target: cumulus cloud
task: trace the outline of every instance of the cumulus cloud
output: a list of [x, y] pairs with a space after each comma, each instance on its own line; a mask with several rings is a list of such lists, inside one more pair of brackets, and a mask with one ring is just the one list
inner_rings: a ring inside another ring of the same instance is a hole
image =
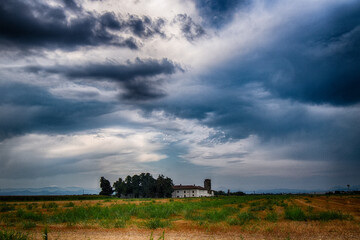
[[[12, 48], [19, 49], [26, 48], [59, 48], [72, 50], [78, 47], [85, 46], [113, 45], [119, 47], [123, 47], [131, 49], [139, 49], [139, 43], [134, 37], [141, 39], [150, 38], [157, 34], [165, 38], [165, 34], [162, 30], [166, 20], [160, 18], [153, 20], [148, 16], [127, 15], [128, 17], [124, 18], [111, 12], [100, 14], [93, 12], [86, 12], [78, 5], [73, 1], [64, 1], [65, 8], [58, 6], [51, 6], [45, 3], [37, 1], [33, 4], [17, 0], [15, 1], [2, 1], [0, 5], [0, 42], [3, 51]], [[74, 17], [66, 10], [77, 11]], [[131, 36], [124, 36], [129, 32]]]
[[[226, 179], [225, 186], [235, 179], [242, 183], [251, 181], [250, 189], [274, 182], [288, 183], [296, 187], [307, 187], [298, 179], [311, 179], [306, 183], [321, 182], [321, 186], [328, 186], [335, 181], [358, 181], [360, 132], [357, 123], [360, 118], [359, 103], [359, 25], [359, 3], [355, 1], [319, 0], [293, 1], [176, 1], [149, 0], [140, 2], [104, 0], [100, 2], [88, 1], [44, 1], [35, 2], [7, 1], [0, 3], [0, 45], [3, 53], [0, 57], [0, 125], [1, 165], [18, 177], [21, 169], [31, 176], [51, 176], [44, 171], [64, 173], [71, 179], [80, 173], [94, 178], [102, 171], [116, 175], [150, 169], [158, 173], [168, 172], [179, 184], [185, 177], [191, 185], [205, 176]], [[41, 50], [36, 54], [31, 51], [16, 57], [9, 49]], [[126, 160], [127, 149], [133, 150], [132, 161]], [[46, 146], [45, 151], [38, 147], [37, 142]], [[132, 137], [141, 144], [133, 144]], [[31, 153], [38, 158], [27, 158]], [[103, 135], [100, 142], [97, 134]]]
[[181, 28], [181, 30], [183, 34], [186, 38], [187, 40], [192, 41], [205, 35], [205, 31], [203, 27], [200, 25], [195, 23], [192, 19], [192, 18], [185, 14], [178, 14], [174, 20], [174, 22], [180, 22]]
[[162, 146], [154, 140], [159, 138], [161, 134], [157, 132], [147, 131], [139, 132], [129, 129], [97, 129], [90, 132], [73, 132], [72, 134], [64, 135], [30, 134], [9, 139], [1, 142], [1, 155], [6, 157], [5, 161], [1, 161], [1, 174], [2, 178], [15, 178], [42, 177], [75, 172], [80, 172], [103, 171], [107, 173], [118, 170], [118, 167], [125, 163], [131, 162], [136, 163], [154, 162], [166, 158], [166, 155], [159, 153]]
[[152, 59], [146, 59], [142, 60], [138, 58], [133, 62], [128, 61], [127, 64], [90, 64], [79, 66], [55, 66], [47, 67], [33, 66], [27, 67], [27, 71], [35, 73], [43, 72], [53, 74], [60, 74], [71, 79], [88, 79], [105, 80], [117, 82], [123, 87], [124, 93], [122, 93], [122, 98], [130, 100], [145, 100], [163, 97], [165, 94], [160, 88], [162, 81], [157, 79], [163, 75], [170, 75], [175, 73], [178, 69], [182, 70], [180, 66], [167, 59], [158, 60]]

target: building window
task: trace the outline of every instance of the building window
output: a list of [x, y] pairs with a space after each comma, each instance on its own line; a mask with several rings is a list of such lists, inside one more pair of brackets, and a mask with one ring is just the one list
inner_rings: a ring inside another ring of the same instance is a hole
[[194, 193], [194, 191], [191, 192]]
[[194, 195], [195, 194], [191, 195], [194, 196]]
[[179, 191], [176, 192], [179, 193]]
[[183, 192], [186, 193], [186, 191]]

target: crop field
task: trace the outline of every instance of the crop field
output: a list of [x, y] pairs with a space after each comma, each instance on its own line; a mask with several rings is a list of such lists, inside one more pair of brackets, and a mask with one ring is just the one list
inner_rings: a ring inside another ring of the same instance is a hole
[[107, 198], [53, 198], [49, 199], [43, 198], [32, 199], [22, 198], [0, 199], [0, 240], [15, 239], [85, 239], [214, 239], [360, 239], [360, 195], [331, 195], [327, 196], [307, 195], [247, 195], [245, 196], [229, 196], [209, 198], [161, 199], [129, 199]]

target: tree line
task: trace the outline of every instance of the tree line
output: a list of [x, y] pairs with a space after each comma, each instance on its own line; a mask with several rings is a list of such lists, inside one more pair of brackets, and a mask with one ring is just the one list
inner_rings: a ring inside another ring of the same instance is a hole
[[124, 180], [120, 177], [111, 187], [110, 181], [109, 181], [103, 177], [100, 178], [100, 184], [101, 190], [100, 195], [106, 195], [111, 196], [114, 192], [116, 197], [132, 197], [137, 198], [141, 197], [146, 198], [168, 198], [172, 196], [173, 188], [173, 182], [171, 178], [165, 177], [163, 175], [159, 175], [157, 179], [153, 178], [153, 176], [149, 173], [142, 173], [139, 175], [127, 176]]

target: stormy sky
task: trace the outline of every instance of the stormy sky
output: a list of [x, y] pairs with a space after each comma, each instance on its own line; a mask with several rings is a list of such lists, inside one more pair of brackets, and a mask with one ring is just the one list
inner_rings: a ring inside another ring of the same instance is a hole
[[338, 185], [360, 185], [360, 11], [360, 2], [356, 0], [274, 0], [88, 0], [1, 0], [0, 5], [0, 188], [59, 186], [99, 187], [99, 177], [104, 176], [113, 182], [119, 177], [147, 172], [169, 176], [178, 184], [202, 184], [204, 178], [211, 178], [214, 189], [250, 190], [284, 188], [311, 189], [326, 189]]

